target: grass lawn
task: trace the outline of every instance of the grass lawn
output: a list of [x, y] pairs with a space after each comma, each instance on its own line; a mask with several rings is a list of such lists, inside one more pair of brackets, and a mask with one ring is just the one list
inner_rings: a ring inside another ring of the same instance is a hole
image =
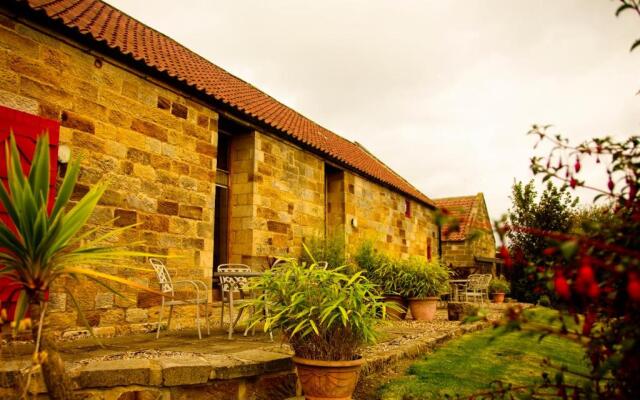
[[[536, 337], [517, 332], [513, 332], [495, 336], [495, 330], [489, 329], [458, 338], [410, 366], [405, 376], [391, 381], [379, 389], [379, 399], [388, 400], [442, 399], [446, 394], [466, 396], [489, 388], [491, 382], [497, 380], [519, 385], [541, 381], [541, 360], [548, 356], [554, 363], [567, 365], [569, 369], [587, 373], [588, 369], [582, 348], [578, 344], [556, 337], [546, 337], [540, 343]], [[537, 308], [528, 311], [537, 319], [544, 320], [556, 314], [553, 310]], [[569, 376], [565, 375], [568, 380], [576, 380]], [[555, 372], [550, 371], [552, 380]]]

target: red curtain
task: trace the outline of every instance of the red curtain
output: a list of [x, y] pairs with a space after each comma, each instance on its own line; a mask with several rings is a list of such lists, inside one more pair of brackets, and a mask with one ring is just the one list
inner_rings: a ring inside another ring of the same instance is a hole
[[[23, 170], [28, 173], [34, 153], [37, 138], [41, 135], [48, 134], [50, 145], [50, 168], [51, 172], [49, 206], [51, 209], [55, 195], [55, 188], [57, 172], [57, 158], [59, 139], [59, 122], [46, 119], [19, 111], [0, 106], [0, 180], [8, 189], [7, 178], [5, 144], [8, 143], [10, 132], [14, 134], [20, 155]], [[12, 318], [17, 298], [16, 285], [7, 278], [0, 278], [0, 301], [9, 312], [9, 318]], [[0, 220], [11, 229], [15, 229], [4, 208], [0, 204]]]

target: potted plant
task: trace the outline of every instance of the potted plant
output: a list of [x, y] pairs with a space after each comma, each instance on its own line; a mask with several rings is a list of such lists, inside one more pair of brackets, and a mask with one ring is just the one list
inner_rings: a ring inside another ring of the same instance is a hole
[[367, 280], [362, 271], [350, 276], [343, 273], [344, 267], [329, 269], [321, 268], [314, 259], [310, 265], [291, 259], [278, 264], [261, 276], [254, 279], [252, 287], [260, 295], [245, 303], [244, 307], [255, 307], [249, 322], [251, 327], [263, 322], [265, 332], [271, 330], [281, 331], [284, 339], [288, 341], [295, 353], [293, 359], [306, 399], [350, 399], [356, 384], [363, 361], [358, 351], [362, 345], [374, 342], [376, 338], [375, 326], [379, 323], [378, 315], [385, 313], [386, 305], [377, 294], [375, 285]]
[[399, 263], [388, 256], [377, 252], [374, 247], [373, 242], [369, 241], [365, 241], [359, 247], [354, 258], [358, 267], [365, 271], [366, 275], [371, 282], [377, 285], [381, 294], [386, 302], [394, 305], [387, 308], [387, 314], [390, 319], [399, 320], [405, 320], [407, 313], [408, 302], [406, 298], [400, 295], [399, 290], [402, 275], [399, 269]]
[[413, 257], [402, 262], [400, 270], [401, 275], [400, 294], [408, 299], [412, 316], [417, 320], [431, 321], [435, 316], [438, 296], [448, 290], [448, 281], [450, 274], [450, 270], [436, 259], [428, 262], [423, 259]]
[[510, 292], [510, 285], [508, 281], [504, 277], [500, 276], [501, 277], [496, 278], [491, 281], [489, 286], [489, 290], [493, 295], [493, 302], [500, 304], [504, 302], [505, 294]]
[[387, 314], [390, 320], [403, 320], [407, 317], [408, 302], [407, 298], [401, 295], [400, 290], [403, 274], [400, 265], [397, 261], [383, 255], [379, 266], [371, 275], [371, 281], [377, 284], [383, 296], [384, 300], [393, 306], [387, 307]]
[[[134, 288], [160, 294], [144, 286], [116, 275], [105, 273], [94, 267], [108, 265], [115, 261], [134, 256], [146, 256], [151, 254], [127, 250], [125, 245], [136, 245], [140, 243], [115, 244], [114, 239], [132, 226], [112, 229], [86, 225], [107, 186], [105, 181], [98, 183], [79, 199], [71, 201], [74, 188], [80, 172], [80, 162], [76, 159], [70, 163], [55, 197], [50, 196], [51, 170], [48, 135], [44, 134], [38, 137], [30, 167], [27, 172], [23, 165], [15, 137], [11, 134], [5, 150], [8, 184], [0, 183], [0, 204], [8, 216], [8, 220], [0, 222], [0, 277], [10, 281], [17, 295], [14, 313], [7, 316], [0, 312], [0, 329], [8, 316], [16, 335], [23, 327], [31, 327], [35, 344], [33, 362], [39, 365], [47, 391], [48, 397], [55, 400], [74, 398], [73, 387], [69, 376], [65, 374], [64, 364], [44, 326], [48, 301], [48, 290], [57, 283], [61, 285], [77, 310], [79, 318], [87, 322], [70, 287], [61, 284], [65, 279], [77, 281], [82, 285], [80, 278], [88, 279], [123, 297], [110, 283], [124, 284]], [[91, 327], [87, 324], [88, 331], [93, 335]]]

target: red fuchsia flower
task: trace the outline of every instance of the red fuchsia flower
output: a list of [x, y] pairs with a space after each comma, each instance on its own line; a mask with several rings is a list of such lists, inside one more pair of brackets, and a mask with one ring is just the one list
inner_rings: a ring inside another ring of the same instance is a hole
[[566, 279], [561, 272], [556, 272], [554, 279], [554, 285], [556, 293], [562, 298], [566, 300], [570, 299], [570, 290], [569, 285]]
[[512, 267], [513, 263], [513, 261], [508, 250], [506, 246], [502, 245], [500, 249], [500, 254], [502, 259], [504, 260], [505, 266], [510, 267]]
[[611, 175], [609, 175], [608, 185], [608, 189], [611, 191], [613, 191], [615, 185], [612, 179]]
[[570, 187], [574, 190], [577, 185], [577, 180], [572, 176], [571, 175], [570, 182]]
[[[588, 257], [584, 257], [580, 266], [575, 283], [576, 290], [580, 293], [590, 295], [590, 297], [597, 297], [597, 294], [599, 294], [599, 288], [596, 283], [594, 277], [594, 273], [592, 268], [591, 263]], [[592, 291], [594, 294], [596, 290], [598, 292], [595, 296], [591, 296]]]
[[562, 168], [563, 166], [562, 159], [560, 159], [558, 160], [558, 164], [557, 168], [558, 170]]
[[580, 173], [579, 172], [581, 168], [581, 166], [579, 158], [576, 158], [576, 161], [574, 167], [576, 173]]
[[553, 247], [549, 247], [543, 250], [543, 254], [547, 256], [549, 256], [555, 254], [558, 249], [559, 248], [555, 247], [551, 246]]
[[600, 288], [598, 284], [594, 281], [589, 286], [587, 293], [588, 296], [593, 299], [597, 299], [599, 297], [600, 293]]
[[599, 164], [600, 162], [600, 158], [598, 155], [596, 158], [596, 163]]
[[627, 287], [628, 294], [630, 299], [636, 302], [640, 302], [640, 277], [636, 272], [631, 272], [629, 275]]

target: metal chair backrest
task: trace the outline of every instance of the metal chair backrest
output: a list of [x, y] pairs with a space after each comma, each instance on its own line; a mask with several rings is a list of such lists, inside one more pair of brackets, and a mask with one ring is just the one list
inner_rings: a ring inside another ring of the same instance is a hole
[[490, 283], [492, 279], [492, 274], [484, 274], [483, 277], [483, 289], [488, 289]]
[[467, 288], [473, 290], [477, 290], [482, 289], [484, 284], [485, 278], [483, 275], [479, 274], [472, 274], [468, 276], [468, 281]]
[[170, 292], [173, 293], [174, 289], [169, 272], [163, 262], [159, 260], [154, 258], [150, 258], [149, 260], [153, 268], [156, 273], [157, 278], [161, 288], [161, 292], [164, 293]]
[[[231, 277], [219, 276], [222, 291], [226, 292], [230, 291], [230, 288], [240, 289], [244, 289], [249, 283], [247, 277]], [[220, 264], [217, 269], [218, 272], [250, 272], [251, 268], [247, 265], [243, 264]]]

